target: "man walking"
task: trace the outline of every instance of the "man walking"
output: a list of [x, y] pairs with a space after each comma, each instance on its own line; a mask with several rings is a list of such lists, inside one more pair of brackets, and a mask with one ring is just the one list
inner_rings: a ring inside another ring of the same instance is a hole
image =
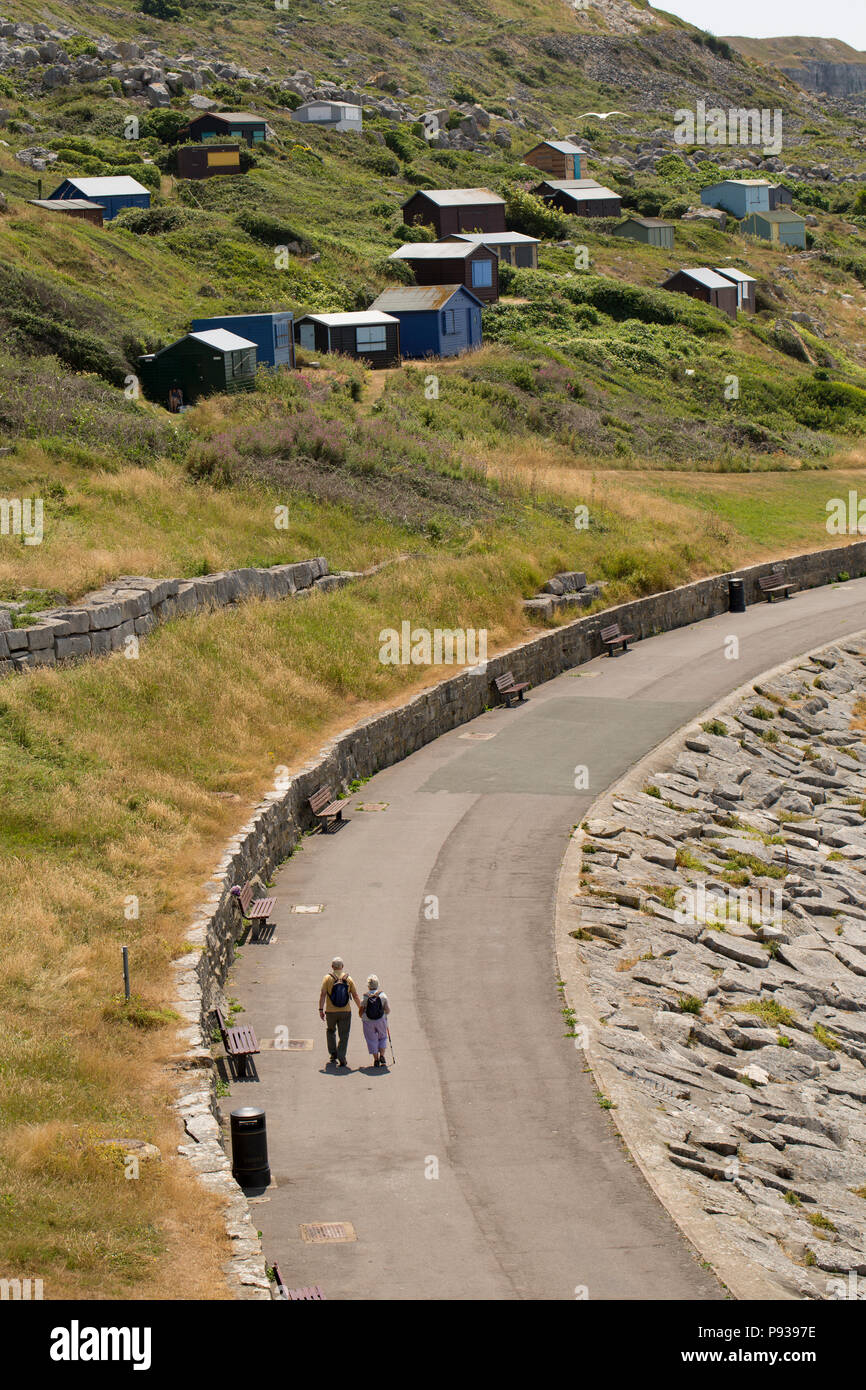
[[353, 979], [345, 972], [343, 958], [334, 957], [330, 972], [323, 978], [319, 1001], [319, 1016], [327, 1025], [326, 1035], [330, 1062], [342, 1067], [347, 1066], [346, 1054], [351, 1022], [351, 1001], [353, 1000], [360, 1010], [361, 1003]]

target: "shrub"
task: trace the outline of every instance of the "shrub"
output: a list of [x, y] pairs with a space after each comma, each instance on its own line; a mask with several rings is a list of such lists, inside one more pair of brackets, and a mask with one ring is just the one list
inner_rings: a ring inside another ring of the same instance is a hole
[[565, 237], [568, 229], [568, 223], [564, 215], [556, 209], [551, 208], [538, 197], [523, 190], [510, 187], [504, 194], [506, 206], [505, 210], [506, 222], [511, 229], [533, 237], [552, 239], [561, 239]]
[[126, 208], [113, 219], [113, 225], [119, 227], [137, 235], [156, 235], [177, 230], [186, 224], [190, 219], [190, 213], [184, 209], [176, 206], [162, 206], [149, 208]]
[[233, 220], [254, 239], [271, 246], [282, 245], [296, 242], [306, 251], [311, 250], [311, 244], [304, 236], [279, 218], [249, 209], [238, 213]]
[[179, 130], [187, 124], [189, 118], [186, 113], [169, 108], [156, 108], [147, 112], [141, 120], [141, 133], [155, 137], [165, 144], [172, 144], [177, 143]]
[[407, 162], [411, 161], [418, 148], [418, 142], [411, 137], [406, 131], [399, 126], [394, 126], [385, 131], [384, 138], [386, 147], [401, 159]]
[[389, 177], [400, 174], [400, 164], [393, 154], [384, 150], [377, 150], [361, 157], [361, 162], [364, 167], [382, 176]]

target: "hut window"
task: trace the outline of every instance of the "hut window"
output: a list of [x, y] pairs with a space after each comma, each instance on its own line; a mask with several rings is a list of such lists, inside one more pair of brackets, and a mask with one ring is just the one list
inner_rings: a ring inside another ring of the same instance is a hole
[[471, 282], [474, 287], [491, 287], [493, 283], [493, 268], [491, 260], [479, 260], [472, 263]]
[[250, 350], [246, 349], [232, 352], [229, 357], [229, 375], [234, 377], [244, 375], [248, 373], [251, 367], [251, 354]]
[[331, 109], [329, 105], [312, 105], [307, 108], [307, 114], [310, 120], [327, 120], [331, 119]]
[[443, 311], [442, 317], [443, 321], [443, 334], [450, 335], [457, 333], [456, 311], [452, 309], [448, 309]]
[[386, 325], [370, 325], [356, 328], [356, 351], [366, 350], [384, 351], [387, 345], [386, 334]]
[[522, 246], [518, 245], [515, 249], [515, 263], [517, 267], [533, 267], [533, 247], [529, 246]]

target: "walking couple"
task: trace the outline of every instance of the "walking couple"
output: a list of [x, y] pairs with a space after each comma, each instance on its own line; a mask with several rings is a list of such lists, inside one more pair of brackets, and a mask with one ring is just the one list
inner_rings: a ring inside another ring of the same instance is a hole
[[326, 1036], [330, 1062], [340, 1067], [347, 1067], [346, 1053], [351, 1023], [351, 999], [355, 1002], [362, 1020], [365, 1040], [375, 1067], [386, 1066], [385, 1049], [389, 1037], [387, 1019], [391, 1009], [387, 997], [381, 990], [378, 978], [374, 975], [368, 976], [366, 992], [360, 999], [354, 982], [345, 970], [342, 958], [334, 957], [330, 972], [324, 976], [320, 992], [319, 1005], [320, 1018], [327, 1023]]

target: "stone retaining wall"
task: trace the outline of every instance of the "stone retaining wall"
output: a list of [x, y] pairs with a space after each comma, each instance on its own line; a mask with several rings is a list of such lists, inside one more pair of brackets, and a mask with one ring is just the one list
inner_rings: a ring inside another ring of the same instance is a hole
[[[229, 889], [257, 873], [266, 882], [313, 823], [306, 801], [321, 784], [328, 784], [338, 793], [354, 780], [369, 777], [480, 714], [497, 700], [493, 680], [507, 670], [536, 686], [602, 653], [599, 629], [613, 621], [642, 638], [720, 614], [728, 610], [727, 578], [743, 578], [747, 603], [761, 600], [758, 577], [772, 568], [765, 563], [609, 608], [542, 634], [413, 696], [405, 705], [364, 720], [328, 744], [316, 758], [271, 791], [245, 826], [234, 836], [208, 884], [208, 892], [187, 935], [192, 951], [176, 962], [178, 1010], [187, 1022], [181, 1034], [185, 1049], [177, 1064], [184, 1070], [197, 1067], [199, 1079], [190, 1089], [188, 1072], [178, 1109], [192, 1143], [180, 1147], [208, 1186], [224, 1192], [229, 1201], [236, 1250], [227, 1271], [230, 1284], [239, 1297], [269, 1297], [260, 1246], [249, 1244], [251, 1226], [236, 1184], [231, 1177], [229, 1161], [221, 1147], [214, 1088], [215, 1078], [209, 1044], [208, 1015], [219, 997], [243, 923]], [[832, 582], [842, 573], [854, 578], [866, 574], [866, 541], [794, 557], [785, 562], [789, 578], [802, 589]]]
[[124, 650], [129, 639], [146, 637], [160, 621], [232, 605], [254, 598], [278, 599], [309, 596], [313, 591], [332, 591], [356, 577], [353, 573], [330, 574], [325, 557], [316, 557], [306, 561], [263, 568], [246, 568], [212, 574], [191, 580], [124, 577], [89, 594], [78, 604], [43, 612], [27, 627], [13, 628], [8, 610], [0, 608], [0, 677], [22, 670]]

